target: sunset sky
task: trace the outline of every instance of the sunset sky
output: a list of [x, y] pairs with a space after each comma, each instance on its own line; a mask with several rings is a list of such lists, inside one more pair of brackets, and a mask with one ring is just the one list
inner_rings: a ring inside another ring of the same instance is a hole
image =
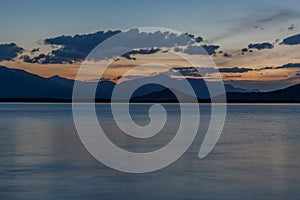
[[[97, 37], [109, 37], [121, 32], [126, 36], [136, 34], [138, 38], [143, 33], [134, 31], [136, 27], [160, 27], [173, 29], [182, 33], [193, 34], [192, 39], [199, 40], [192, 45], [182, 44], [180, 52], [195, 56], [203, 56], [194, 51], [196, 45], [204, 47], [215, 64], [222, 74], [223, 80], [236, 86], [252, 89], [271, 90], [280, 88], [300, 82], [300, 4], [296, 1], [270, 1], [264, 0], [240, 1], [236, 0], [224, 1], [146, 1], [142, 3], [138, 1], [92, 1], [88, 2], [64, 1], [23, 1], [3, 0], [0, 10], [0, 55], [0, 65], [21, 69], [46, 77], [57, 75], [68, 78], [74, 79], [77, 71], [91, 46], [85, 43], [98, 42]], [[151, 62], [164, 64], [173, 67], [189, 68], [189, 63], [182, 61], [177, 57], [163, 50], [163, 46], [158, 50], [147, 48], [147, 52], [136, 52], [127, 57], [112, 58], [114, 61], [105, 78], [115, 80], [131, 67]], [[164, 72], [154, 67], [136, 75], [145, 76]], [[165, 36], [164, 32], [156, 38]], [[165, 46], [171, 49], [176, 46]], [[75, 38], [76, 33], [80, 41]]]

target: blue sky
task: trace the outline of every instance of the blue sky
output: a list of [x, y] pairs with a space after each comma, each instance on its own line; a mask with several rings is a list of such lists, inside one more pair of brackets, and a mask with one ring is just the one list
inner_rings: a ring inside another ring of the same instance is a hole
[[200, 1], [199, 0], [185, 1], [172, 0], [168, 1], [139, 1], [135, 0], [129, 1], [116, 0], [92, 1], [61, 0], [43, 1], [32, 0], [30, 1], [2, 0], [0, 10], [0, 23], [1, 27], [0, 38], [1, 42], [7, 42], [14, 41], [24, 46], [33, 46], [37, 40], [64, 34], [90, 33], [98, 30], [121, 29], [128, 29], [134, 27], [141, 27], [154, 26], [170, 28], [180, 31], [203, 35], [207, 39], [217, 37], [221, 32], [225, 32], [241, 22], [241, 20], [257, 13], [277, 9], [287, 9], [300, 10], [300, 5], [297, 0], [291, 1], [257, 0], [245, 1], [236, 0], [224, 1], [220, 0]]

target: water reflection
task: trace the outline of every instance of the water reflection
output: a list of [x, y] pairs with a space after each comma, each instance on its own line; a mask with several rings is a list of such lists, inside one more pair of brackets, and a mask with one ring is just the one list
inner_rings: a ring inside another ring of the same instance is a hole
[[[187, 153], [172, 165], [157, 172], [145, 174], [125, 174], [111, 169], [98, 162], [85, 150], [76, 133], [72, 118], [71, 105], [67, 104], [0, 104], [0, 199], [203, 199], [298, 199], [300, 186], [299, 128], [300, 106], [296, 105], [229, 105], [225, 128], [217, 145], [209, 156], [199, 161], [197, 156], [209, 117], [209, 109], [202, 105], [201, 112], [202, 125], [195, 141]], [[110, 137], [121, 146], [130, 149], [138, 148], [139, 142], [135, 145], [127, 138], [118, 135], [118, 128], [113, 125], [106, 105], [97, 105], [100, 121], [110, 133]], [[175, 126], [166, 126], [163, 134], [151, 144], [151, 142], [143, 142], [147, 150], [158, 148], [173, 137]], [[132, 112], [135, 118], [140, 123], [146, 123], [147, 117], [143, 117], [143, 112], [139, 109]], [[178, 114], [175, 107], [170, 106], [170, 120], [175, 123], [178, 118]]]

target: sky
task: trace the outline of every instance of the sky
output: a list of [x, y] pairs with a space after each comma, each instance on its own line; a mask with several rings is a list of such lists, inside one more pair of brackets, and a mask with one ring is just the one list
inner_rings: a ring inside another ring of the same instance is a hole
[[203, 1], [192, 0], [188, 1], [169, 0], [165, 1], [154, 0], [141, 2], [137, 0], [127, 1], [118, 1], [110, 0], [94, 1], [54, 0], [50, 1], [36, 0], [21, 1], [15, 0], [2, 0], [0, 10], [1, 27], [0, 40], [6, 42], [15, 41], [24, 46], [31, 45], [38, 40], [47, 37], [51, 37], [63, 34], [67, 34], [88, 33], [100, 30], [128, 29], [134, 27], [147, 27], [152, 26], [169, 28], [184, 32], [190, 32], [196, 34], [200, 34], [207, 38], [212, 38], [223, 35], [219, 32], [228, 32], [238, 24], [242, 24], [247, 18], [263, 16], [264, 12], [286, 10], [291, 10], [295, 11], [300, 10], [300, 6], [299, 1], [270, 0], [268, 1], [254, 0], [248, 1], [230, 0], [225, 2], [221, 0]]
[[[43, 45], [45, 38], [53, 38], [63, 35], [73, 36], [77, 34], [87, 34], [99, 31], [118, 30], [125, 31], [135, 27], [161, 27], [173, 29], [183, 33], [187, 32], [203, 38], [202, 44], [220, 46], [214, 55], [210, 55], [218, 68], [246, 68], [257, 69], [241, 73], [223, 73], [224, 80], [243, 87], [270, 90], [297, 83], [300, 69], [296, 66], [281, 68], [279, 67], [291, 63], [300, 63], [299, 51], [300, 45], [296, 44], [283, 45], [279, 43], [286, 38], [300, 33], [300, 3], [296, 0], [253, 0], [249, 1], [231, 0], [225, 1], [219, 0], [201, 1], [197, 0], [185, 1], [172, 0], [168, 1], [139, 1], [135, 0], [129, 1], [105, 1], [77, 1], [73, 0], [31, 1], [1, 0], [0, 15], [0, 44], [8, 44], [12, 42], [25, 50], [17, 56], [24, 55], [34, 48], [40, 48], [40, 53], [28, 54], [32, 57], [51, 51], [53, 46]], [[44, 76], [60, 75], [72, 79], [81, 63], [48, 64], [24, 63], [22, 59], [3, 59], [0, 64], [14, 68], [20, 68]], [[253, 48], [242, 54], [240, 49], [247, 48], [250, 43], [256, 44], [269, 43], [274, 47], [261, 49]], [[142, 60], [149, 60], [149, 55], [136, 55]], [[123, 65], [129, 61], [121, 59], [116, 65]], [[274, 67], [267, 71], [257, 70], [265, 67]]]

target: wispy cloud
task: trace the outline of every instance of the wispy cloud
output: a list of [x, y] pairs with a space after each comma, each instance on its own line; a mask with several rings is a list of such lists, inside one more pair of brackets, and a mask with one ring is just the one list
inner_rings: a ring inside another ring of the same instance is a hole
[[270, 6], [270, 7], [263, 9], [259, 9], [249, 12], [243, 17], [237, 19], [236, 25], [230, 28], [230, 30], [223, 32], [218, 36], [210, 40], [210, 42], [214, 42], [219, 40], [238, 35], [239, 34], [247, 32], [254, 29], [263, 29], [267, 26], [273, 25], [274, 24], [278, 25], [277, 24], [291, 20], [300, 18], [300, 12], [297, 11], [292, 9], [275, 7]]

